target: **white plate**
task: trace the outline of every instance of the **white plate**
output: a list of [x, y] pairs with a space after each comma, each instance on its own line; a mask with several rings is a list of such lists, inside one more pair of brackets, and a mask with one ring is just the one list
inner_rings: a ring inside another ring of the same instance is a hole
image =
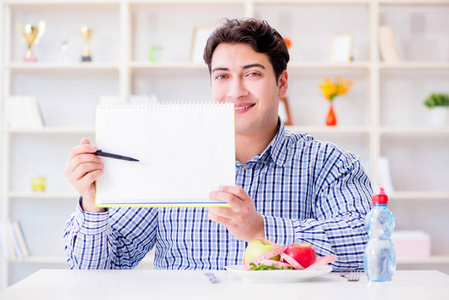
[[247, 271], [243, 269], [243, 265], [236, 265], [232, 266], [227, 266], [226, 269], [231, 272], [239, 276], [244, 280], [249, 281], [281, 282], [288, 282], [305, 281], [330, 273], [332, 270], [332, 266], [328, 265], [321, 266], [319, 269], [311, 271], [309, 270], [269, 270]]

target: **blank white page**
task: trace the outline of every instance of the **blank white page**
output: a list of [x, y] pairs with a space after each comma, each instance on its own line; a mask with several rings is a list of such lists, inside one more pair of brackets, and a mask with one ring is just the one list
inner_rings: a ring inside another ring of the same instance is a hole
[[98, 106], [96, 112], [96, 139], [98, 150], [131, 157], [140, 161], [134, 162], [103, 157], [104, 171], [96, 183], [96, 202], [98, 206], [227, 206], [226, 203], [209, 199], [208, 194], [222, 185], [235, 185], [235, 113], [233, 103], [193, 103], [189, 104], [174, 104]]

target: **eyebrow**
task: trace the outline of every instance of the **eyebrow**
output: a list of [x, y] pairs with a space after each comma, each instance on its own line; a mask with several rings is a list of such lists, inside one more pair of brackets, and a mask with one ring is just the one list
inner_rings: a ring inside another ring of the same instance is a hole
[[[255, 64], [251, 64], [243, 66], [242, 69], [248, 69], [254, 67], [258, 67], [264, 69], [266, 69], [263, 65], [258, 63], [253, 63]], [[213, 69], [212, 68], [212, 73], [216, 71], [229, 71], [229, 68], [223, 67], [218, 67]]]

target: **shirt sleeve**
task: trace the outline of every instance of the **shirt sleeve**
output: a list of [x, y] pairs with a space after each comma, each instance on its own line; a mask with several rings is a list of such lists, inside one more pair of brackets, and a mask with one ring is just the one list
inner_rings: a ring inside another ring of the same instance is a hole
[[83, 211], [80, 204], [81, 200], [80, 197], [77, 207], [67, 222], [64, 231], [64, 241], [68, 264], [71, 269], [131, 269], [135, 267], [152, 248], [154, 246], [156, 235], [156, 229], [157, 209], [147, 208], [111, 208], [109, 211], [101, 213], [91, 213]]
[[277, 243], [288, 245], [294, 242], [311, 244], [316, 251], [318, 256], [337, 254], [337, 261], [332, 263], [334, 271], [345, 271], [359, 269], [363, 269], [363, 254], [368, 237], [364, 225], [364, 219], [371, 206], [370, 201], [372, 190], [370, 182], [360, 163], [359, 159], [350, 153], [341, 153], [334, 148], [324, 161], [319, 173], [315, 175], [315, 191], [312, 199], [307, 199], [314, 202], [311, 218], [303, 220], [291, 220], [264, 216], [265, 224], [265, 230], [267, 238]]

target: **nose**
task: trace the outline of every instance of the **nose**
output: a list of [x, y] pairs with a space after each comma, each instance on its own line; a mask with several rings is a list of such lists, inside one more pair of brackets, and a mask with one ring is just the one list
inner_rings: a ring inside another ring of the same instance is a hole
[[240, 78], [233, 78], [230, 83], [229, 88], [227, 95], [228, 98], [235, 99], [239, 99], [248, 95], [248, 91], [245, 86], [243, 80]]

